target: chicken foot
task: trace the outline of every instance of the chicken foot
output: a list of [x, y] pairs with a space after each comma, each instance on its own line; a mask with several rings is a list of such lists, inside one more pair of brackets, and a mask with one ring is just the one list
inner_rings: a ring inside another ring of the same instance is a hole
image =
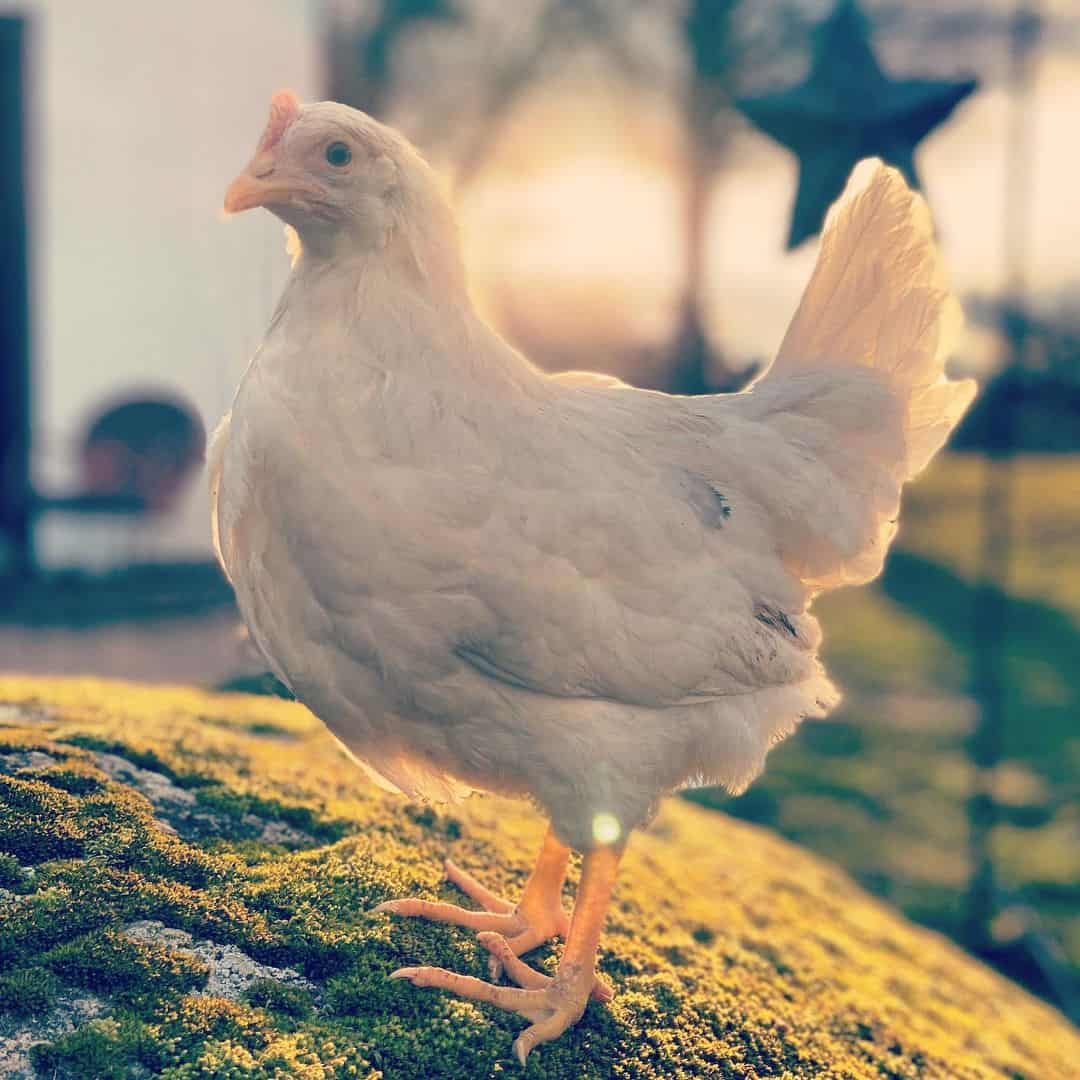
[[[508, 951], [516, 957], [528, 952], [556, 936], [566, 937], [570, 926], [570, 916], [562, 906], [562, 888], [565, 881], [570, 851], [549, 827], [535, 865], [517, 905], [496, 895], [470, 874], [448, 859], [445, 864], [446, 878], [484, 910], [476, 911], [451, 904], [412, 898], [383, 902], [372, 911], [447, 923], [498, 936], [507, 946], [497, 954], [490, 949], [489, 972], [492, 980], [498, 980], [504, 967], [501, 957]], [[598, 978], [593, 993], [598, 1000], [609, 1000], [613, 992], [603, 980]]]
[[499, 986], [440, 968], [427, 966], [402, 968], [392, 973], [391, 978], [409, 980], [414, 986], [444, 989], [463, 997], [497, 1006], [523, 1015], [531, 1024], [514, 1042], [514, 1052], [522, 1066], [533, 1047], [558, 1037], [580, 1019], [597, 984], [595, 965], [600, 932], [610, 899], [621, 851], [606, 846], [586, 854], [580, 887], [571, 919], [564, 955], [553, 978], [536, 971], [517, 958], [506, 940], [489, 931], [480, 934], [480, 941], [505, 967], [507, 973], [520, 987]]

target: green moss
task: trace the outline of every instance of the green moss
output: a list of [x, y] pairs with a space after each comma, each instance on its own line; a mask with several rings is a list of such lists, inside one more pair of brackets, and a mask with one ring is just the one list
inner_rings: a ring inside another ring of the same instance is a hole
[[84, 795], [102, 790], [106, 786], [107, 778], [101, 771], [89, 763], [75, 759], [70, 759], [60, 764], [33, 772], [34, 779], [74, 795]]
[[118, 1002], [143, 1008], [166, 995], [183, 994], [204, 984], [209, 969], [200, 961], [151, 944], [132, 941], [112, 930], [90, 933], [57, 946], [42, 957], [41, 963], [71, 984], [111, 996]]
[[31, 877], [22, 867], [15, 856], [3, 851], [0, 855], [0, 888], [17, 893], [28, 892], [32, 886]]
[[0, 976], [0, 1012], [22, 1017], [42, 1016], [51, 1008], [57, 997], [60, 989], [60, 982], [52, 973], [39, 967], [33, 967], [9, 972]]
[[259, 1051], [267, 1046], [271, 1038], [257, 1011], [246, 1005], [215, 998], [188, 998], [162, 1009], [154, 1029], [168, 1044], [178, 1060], [189, 1059], [208, 1042], [228, 1042], [245, 1047], [248, 1051]]
[[31, 1059], [38, 1074], [42, 1076], [63, 1078], [63, 1080], [129, 1080], [131, 1063], [137, 1058], [138, 1042], [131, 1027], [109, 1018], [93, 1020], [50, 1044], [38, 1044], [31, 1049]]
[[120, 867], [138, 864], [152, 873], [200, 886], [229, 872], [230, 862], [186, 846], [154, 824], [151, 804], [140, 793], [112, 782], [61, 747], [51, 746], [52, 753], [61, 756], [60, 763], [45, 770], [0, 777], [0, 795], [8, 811], [0, 820], [0, 848], [23, 862], [35, 864], [62, 859], [85, 858]]
[[162, 774], [182, 788], [194, 788], [213, 781], [207, 777], [198, 773], [177, 771], [174, 767], [164, 760], [152, 749], [146, 746], [137, 747], [114, 739], [84, 732], [72, 733], [66, 742], [71, 746], [102, 753], [114, 754], [123, 758], [133, 765], [143, 769]]
[[245, 993], [245, 999], [249, 1004], [271, 1010], [276, 1013], [295, 1019], [302, 1020], [310, 1017], [314, 1007], [311, 994], [301, 987], [286, 985], [271, 979], [261, 979], [252, 984]]
[[[1064, 1080], [1080, 1055], [1080, 1039], [1061, 1017], [943, 941], [873, 902], [837, 870], [765, 832], [672, 799], [652, 829], [631, 843], [603, 942], [600, 967], [618, 991], [610, 1006], [590, 1005], [581, 1024], [531, 1057], [522, 1074], [509, 1054], [520, 1018], [386, 978], [401, 964], [434, 963], [486, 979], [486, 956], [468, 932], [369, 913], [380, 900], [411, 894], [461, 901], [439, 874], [446, 853], [511, 897], [519, 893], [543, 827], [526, 805], [476, 798], [448, 811], [416, 807], [371, 789], [324, 731], [295, 703], [81, 682], [0, 680], [0, 701], [37, 708], [34, 725], [2, 736], [51, 754], [50, 775], [85, 776], [90, 751], [101, 746], [173, 778], [199, 776], [200, 806], [226, 817], [248, 814], [290, 821], [322, 842], [301, 852], [245, 839], [242, 859], [211, 836], [195, 845], [163, 831], [147, 799], [114, 780], [61, 787], [32, 772], [5, 778], [0, 790], [0, 849], [37, 866], [32, 893], [0, 905], [0, 970], [53, 1001], [58, 987], [91, 989], [109, 1013], [33, 1051], [42, 1076], [107, 1078], [142, 1072], [169, 1078], [490, 1078], [502, 1076], [652, 1080], [670, 1077], [980, 1078], [1016, 1076]], [[251, 985], [240, 1002], [198, 995], [206, 970], [187, 955], [125, 937], [124, 926], [145, 918], [239, 949], [263, 963], [297, 968], [317, 985], [314, 992], [265, 980]], [[541, 970], [554, 971], [559, 949], [547, 945], [529, 957]], [[828, 746], [822, 761], [849, 760]]]
[[333, 841], [341, 838], [348, 829], [347, 822], [328, 820], [314, 812], [311, 807], [258, 796], [251, 792], [238, 792], [222, 785], [202, 787], [197, 793], [197, 800], [202, 807], [239, 819], [247, 815], [284, 823], [324, 841]]

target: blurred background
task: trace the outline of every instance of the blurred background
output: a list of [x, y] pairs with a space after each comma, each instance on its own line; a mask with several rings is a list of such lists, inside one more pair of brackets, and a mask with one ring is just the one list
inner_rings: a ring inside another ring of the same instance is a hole
[[288, 269], [281, 226], [267, 214], [222, 219], [223, 188], [250, 155], [275, 88], [348, 101], [402, 127], [441, 169], [459, 209], [475, 295], [492, 322], [543, 366], [607, 370], [639, 385], [686, 393], [740, 389], [776, 350], [811, 268], [823, 214], [857, 158], [875, 152], [905, 170], [926, 192], [969, 323], [954, 368], [978, 376], [984, 390], [947, 452], [907, 495], [899, 538], [881, 581], [822, 601], [828, 663], [848, 694], [842, 710], [779, 747], [764, 778], [736, 801], [707, 790], [690, 797], [772, 827], [841, 863], [864, 884], [920, 921], [941, 930], [1074, 1016], [1080, 1016], [1080, 246], [1077, 128], [1080, 111], [1080, 14], [1073, 0], [861, 0], [322, 0], [192, 0], [177, 6], [131, 0], [0, 0], [0, 670], [107, 676], [275, 691], [245, 643], [227, 586], [212, 563], [202, 469], [205, 443], [260, 338]]

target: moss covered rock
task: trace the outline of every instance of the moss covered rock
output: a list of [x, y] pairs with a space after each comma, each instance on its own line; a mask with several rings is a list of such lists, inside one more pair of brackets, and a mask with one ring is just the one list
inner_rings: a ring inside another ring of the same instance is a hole
[[[484, 978], [486, 954], [465, 931], [368, 914], [379, 901], [412, 893], [462, 901], [439, 877], [447, 853], [511, 896], [521, 888], [544, 825], [526, 806], [483, 797], [443, 811], [420, 807], [373, 790], [302, 707], [278, 700], [78, 681], [37, 681], [0, 678], [0, 853], [0, 987], [0, 1071], [63, 1077], [417, 1077], [726, 1077], [1061, 1078], [1076, 1076], [1080, 1036], [1061, 1016], [929, 932], [917, 929], [858, 889], [842, 872], [764, 831], [674, 800], [628, 851], [603, 943], [600, 967], [618, 991], [611, 1006], [591, 1005], [578, 1027], [532, 1056], [522, 1074], [510, 1055], [519, 1018], [385, 978], [401, 964], [436, 963]], [[547, 946], [531, 959], [553, 971], [558, 950]]]

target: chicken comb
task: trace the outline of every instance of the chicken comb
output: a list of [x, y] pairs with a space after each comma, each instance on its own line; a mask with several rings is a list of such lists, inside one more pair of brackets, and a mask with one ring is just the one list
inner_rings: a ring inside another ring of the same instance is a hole
[[279, 143], [288, 128], [298, 116], [300, 111], [300, 102], [296, 94], [290, 90], [280, 90], [272, 95], [268, 122], [256, 150], [260, 153], [271, 149]]

